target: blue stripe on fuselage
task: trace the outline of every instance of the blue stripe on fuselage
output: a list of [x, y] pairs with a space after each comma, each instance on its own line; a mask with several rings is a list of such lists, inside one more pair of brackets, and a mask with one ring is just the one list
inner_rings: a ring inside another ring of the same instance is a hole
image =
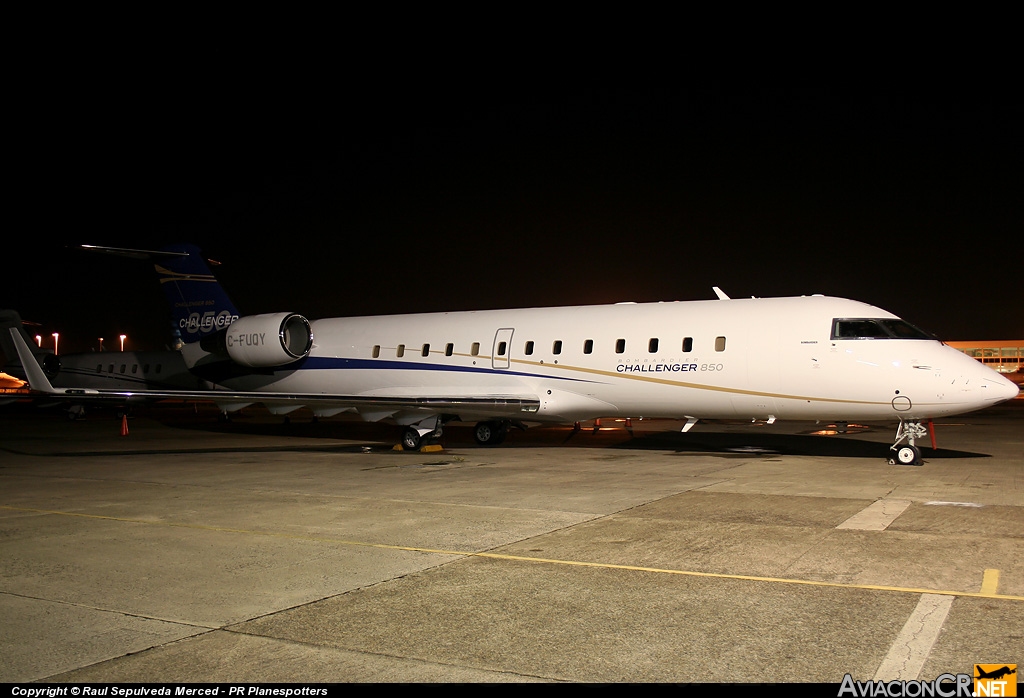
[[516, 371], [508, 369], [497, 369], [490, 367], [459, 366], [431, 363], [374, 359], [356, 359], [325, 357], [308, 357], [281, 369], [298, 370], [413, 370], [459, 372], [517, 376], [529, 378], [539, 378], [580, 382], [596, 382], [589, 380]]

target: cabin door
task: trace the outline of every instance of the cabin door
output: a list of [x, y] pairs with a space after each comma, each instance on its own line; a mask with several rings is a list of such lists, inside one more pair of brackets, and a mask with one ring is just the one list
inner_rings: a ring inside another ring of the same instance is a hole
[[491, 354], [492, 360], [492, 367], [498, 369], [508, 369], [510, 365], [511, 342], [514, 328], [503, 328], [497, 330], [494, 340]]

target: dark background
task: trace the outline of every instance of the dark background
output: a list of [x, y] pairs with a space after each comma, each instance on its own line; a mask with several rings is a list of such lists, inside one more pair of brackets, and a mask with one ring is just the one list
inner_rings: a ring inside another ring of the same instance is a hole
[[39, 324], [30, 334], [61, 332], [61, 352], [88, 350], [125, 332], [131, 349], [161, 348], [169, 337], [166, 313], [150, 264], [76, 252], [79, 242], [147, 249], [174, 242], [193, 242], [223, 265], [215, 269], [242, 313], [293, 311], [312, 317], [712, 298], [715, 284], [733, 297], [823, 294], [865, 300], [950, 340], [1024, 338], [1020, 285], [1024, 215], [1024, 111], [1018, 90], [1009, 86], [824, 83], [814, 87], [661, 77], [538, 74], [369, 75], [355, 69], [306, 71], [232, 57], [199, 66], [168, 61], [137, 65], [120, 55], [63, 64], [43, 80], [24, 77], [16, 104], [0, 304]]

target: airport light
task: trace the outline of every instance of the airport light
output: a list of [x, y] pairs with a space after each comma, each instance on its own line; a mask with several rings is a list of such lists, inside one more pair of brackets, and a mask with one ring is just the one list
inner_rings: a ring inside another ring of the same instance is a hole
[[99, 351], [102, 352], [103, 350], [103, 344], [104, 338], [102, 337], [98, 337], [99, 343]]
[[35, 336], [37, 343], [38, 347], [42, 348], [41, 347], [41, 343], [42, 339], [41, 335], [37, 335]]
[[120, 349], [122, 353], [124, 350], [124, 343], [126, 338], [126, 334], [121, 334], [120, 336], [119, 334], [120, 342]]
[[58, 347], [59, 333], [55, 332], [52, 335], [54, 339], [54, 354], [58, 356]]

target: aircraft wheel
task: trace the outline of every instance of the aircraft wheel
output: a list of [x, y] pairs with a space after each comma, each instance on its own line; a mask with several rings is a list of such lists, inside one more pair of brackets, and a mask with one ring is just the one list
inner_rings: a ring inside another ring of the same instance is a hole
[[503, 442], [507, 431], [507, 427], [504, 423], [493, 421], [485, 421], [477, 424], [474, 430], [474, 438], [479, 445], [497, 445]]
[[902, 465], [920, 465], [921, 463], [920, 450], [914, 446], [904, 446], [897, 449], [896, 458], [897, 462]]
[[422, 440], [418, 431], [412, 427], [408, 427], [403, 432], [401, 440], [402, 449], [409, 451], [418, 451]]
[[492, 441], [494, 433], [494, 423], [490, 422], [480, 422], [475, 427], [473, 434], [476, 442], [481, 445], [487, 445]]
[[482, 446], [487, 446], [494, 445], [497, 441], [499, 429], [497, 422], [479, 422], [473, 430], [473, 439]]

